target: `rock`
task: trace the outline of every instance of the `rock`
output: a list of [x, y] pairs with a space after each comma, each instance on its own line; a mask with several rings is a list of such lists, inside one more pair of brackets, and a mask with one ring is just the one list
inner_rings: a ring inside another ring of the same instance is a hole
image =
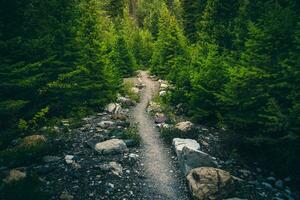
[[266, 179], [268, 182], [275, 183], [276, 179], [276, 178], [273, 177], [269, 177]]
[[194, 126], [194, 124], [193, 123], [189, 121], [184, 121], [186, 122], [180, 122], [176, 124], [175, 128], [181, 130], [179, 131], [185, 132], [190, 131]]
[[107, 172], [110, 171], [114, 174], [118, 176], [121, 176], [123, 173], [123, 169], [121, 165], [122, 164], [120, 164], [116, 162], [108, 162], [110, 163], [106, 163], [99, 166], [99, 168], [103, 171]]
[[111, 103], [106, 106], [106, 110], [107, 112], [115, 114], [120, 112], [121, 110], [121, 105], [117, 103]]
[[81, 165], [77, 163], [74, 161], [71, 163], [72, 168], [77, 170], [80, 169], [81, 169]]
[[167, 90], [169, 88], [168, 84], [164, 83], [161, 83], [160, 86], [160, 90]]
[[140, 91], [140, 89], [136, 87], [132, 87], [131, 90], [131, 92], [135, 93], [133, 94], [138, 94]]
[[169, 129], [173, 127], [171, 124], [163, 123], [159, 124], [156, 124], [158, 125], [156, 126], [162, 129]]
[[94, 117], [84, 117], [86, 118], [82, 118], [82, 121], [86, 122], [84, 123], [88, 123], [92, 122], [93, 118]]
[[179, 164], [182, 170], [186, 175], [191, 169], [199, 167], [215, 167], [217, 166], [216, 161], [216, 159], [205, 153], [199, 150], [200, 148], [199, 142], [198, 144], [197, 141], [190, 139], [186, 139], [176, 138], [174, 139], [173, 140], [173, 145], [177, 155]]
[[160, 84], [165, 83], [167, 83], [167, 81], [160, 79], [158, 81]]
[[134, 159], [135, 159], [135, 160], [139, 158], [139, 155], [138, 154], [130, 153], [129, 156], [129, 158]]
[[159, 93], [159, 97], [160, 95], [161, 97], [166, 95], [168, 93], [165, 91], [160, 91]]
[[247, 177], [252, 174], [251, 173], [250, 171], [245, 169], [242, 169], [238, 171], [245, 177]]
[[114, 120], [118, 120], [125, 121], [128, 117], [126, 115], [119, 113], [115, 114], [113, 114], [111, 118]]
[[161, 112], [162, 111], [161, 107], [158, 103], [151, 101], [150, 101], [148, 105], [146, 110], [147, 110], [148, 113], [152, 113]]
[[136, 103], [129, 98], [123, 97], [118, 97], [117, 101], [123, 105], [130, 106], [136, 105], [134, 104]]
[[21, 171], [16, 169], [12, 169], [11, 171], [10, 169], [8, 176], [4, 179], [2, 180], [6, 183], [9, 183], [16, 182], [20, 181], [26, 178], [27, 175], [26, 172], [21, 172]]
[[192, 149], [188, 147], [184, 146], [186, 147], [183, 147], [181, 157], [178, 157], [178, 161], [181, 168], [186, 175], [191, 169], [192, 169], [200, 167], [217, 167], [217, 163], [215, 158], [211, 157], [210, 155], [199, 150]]
[[52, 162], [56, 162], [60, 160], [61, 158], [57, 156], [44, 156], [43, 159], [44, 162], [48, 163]]
[[181, 153], [184, 146], [185, 148], [185, 146], [191, 148], [189, 149], [200, 150], [200, 146], [198, 142], [197, 141], [192, 139], [188, 139], [174, 138], [172, 143], [176, 152], [176, 153], [178, 157]]
[[246, 199], [235, 198], [237, 197], [233, 198], [223, 199], [225, 200], [248, 200]]
[[262, 182], [261, 184], [266, 188], [270, 190], [274, 190], [273, 189], [272, 185], [266, 182]]
[[107, 129], [113, 126], [114, 124], [114, 122], [110, 121], [102, 121], [96, 125], [104, 129]]
[[155, 123], [159, 123], [158, 124], [166, 122], [168, 119], [166, 115], [162, 113], [156, 113], [155, 116]]
[[123, 172], [123, 168], [122, 168], [121, 164], [114, 162], [110, 162], [109, 164], [111, 169], [113, 173], [114, 174], [118, 176], [121, 176]]
[[69, 194], [68, 192], [64, 192], [60, 195], [60, 199], [63, 200], [73, 200], [74, 198], [74, 196]]
[[279, 180], [275, 182], [275, 186], [278, 188], [283, 188], [284, 184], [282, 180]]
[[195, 199], [202, 200], [210, 200], [223, 199], [227, 197], [234, 189], [234, 182], [232, 176], [227, 172], [223, 170], [214, 168], [204, 167], [200, 167], [202, 168], [198, 168], [191, 170], [187, 177], [188, 185], [190, 191], [192, 195]]
[[106, 184], [111, 188], [114, 188], [114, 184], [110, 183]]
[[68, 164], [72, 164], [74, 162], [73, 158], [75, 157], [72, 155], [66, 155], [65, 158], [65, 162]]
[[104, 155], [111, 154], [118, 154], [123, 153], [127, 151], [128, 151], [127, 147], [124, 141], [119, 139], [110, 139], [112, 140], [103, 141], [105, 142], [97, 143], [95, 146], [95, 150], [100, 153]]
[[133, 147], [138, 145], [138, 142], [136, 140], [132, 139], [128, 139], [123, 141], [125, 142], [125, 143], [127, 147]]

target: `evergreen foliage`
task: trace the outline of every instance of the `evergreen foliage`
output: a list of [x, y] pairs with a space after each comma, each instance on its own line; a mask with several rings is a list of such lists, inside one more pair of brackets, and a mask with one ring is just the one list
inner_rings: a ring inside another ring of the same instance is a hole
[[[299, 4], [288, 0], [270, 0], [266, 1], [258, 0], [253, 1], [245, 0], [215, 1], [217, 0], [196, 1], [182, 0], [182, 17], [177, 17], [178, 13], [172, 14], [165, 9], [161, 9], [159, 20], [158, 33], [153, 55], [151, 71], [169, 80], [175, 86], [168, 100], [175, 105], [181, 103], [185, 109], [185, 113], [196, 121], [228, 128], [241, 136], [240, 153], [248, 157], [252, 157], [281, 174], [291, 173], [300, 180], [300, 176], [296, 169], [300, 164], [300, 160], [295, 153], [300, 150], [299, 119], [299, 60], [300, 56], [299, 49]], [[187, 45], [185, 37], [189, 39], [191, 45]], [[186, 36], [182, 35], [183, 29]], [[289, 146], [285, 150], [284, 146]]]
[[[0, 118], [1, 140], [0, 145], [1, 149], [9, 146], [11, 140], [24, 133], [34, 131], [46, 124], [49, 118], [58, 117], [65, 117], [69, 114], [86, 108], [94, 109], [103, 107], [108, 102], [115, 98], [122, 84], [121, 75], [133, 74], [134, 62], [126, 62], [134, 59], [129, 53], [123, 38], [122, 40], [115, 31], [115, 25], [106, 12], [104, 3], [94, 0], [64, 1], [35, 1], [29, 0], [20, 2], [15, 0], [1, 0], [0, 21], [1, 30], [0, 37], [1, 54], [0, 79]], [[115, 51], [127, 65], [121, 65], [121, 62], [115, 64], [112, 55]], [[38, 120], [41, 112], [44, 120]], [[118, 12], [123, 12], [123, 7], [120, 6]], [[117, 6], [116, 2], [112, 4]]]

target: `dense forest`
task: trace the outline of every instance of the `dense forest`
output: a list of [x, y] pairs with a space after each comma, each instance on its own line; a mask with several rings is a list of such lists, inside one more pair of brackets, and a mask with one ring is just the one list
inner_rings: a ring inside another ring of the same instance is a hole
[[17, 153], [12, 150], [12, 143], [17, 139], [39, 131], [43, 127], [65, 117], [80, 118], [94, 111], [100, 110], [123, 90], [122, 78], [131, 76], [139, 69], [148, 69], [154, 74], [169, 81], [173, 86], [172, 91], [163, 100], [173, 106], [182, 105], [184, 115], [196, 122], [229, 130], [233, 136], [233, 149], [237, 149], [239, 154], [251, 161], [256, 161], [282, 175], [290, 174], [300, 180], [300, 156], [300, 2], [295, 0], [197, 0], [60, 0], [1, 0], [0, 9], [0, 166]]

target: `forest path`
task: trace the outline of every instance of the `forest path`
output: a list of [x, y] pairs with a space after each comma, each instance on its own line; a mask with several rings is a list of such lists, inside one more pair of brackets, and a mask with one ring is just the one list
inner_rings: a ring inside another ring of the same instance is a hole
[[135, 121], [139, 124], [138, 127], [139, 133], [141, 137], [143, 146], [142, 150], [144, 167], [146, 172], [146, 182], [147, 186], [145, 187], [147, 191], [143, 191], [147, 194], [147, 199], [182, 200], [189, 199], [185, 191], [184, 192], [185, 185], [179, 180], [180, 175], [176, 174], [174, 169], [175, 167], [172, 161], [170, 150], [163, 142], [159, 135], [158, 131], [155, 127], [155, 124], [146, 111], [147, 104], [154, 96], [158, 91], [158, 82], [152, 80], [148, 78], [147, 72], [143, 71], [139, 73], [142, 81], [146, 86], [142, 91], [141, 100], [133, 110], [133, 117]]

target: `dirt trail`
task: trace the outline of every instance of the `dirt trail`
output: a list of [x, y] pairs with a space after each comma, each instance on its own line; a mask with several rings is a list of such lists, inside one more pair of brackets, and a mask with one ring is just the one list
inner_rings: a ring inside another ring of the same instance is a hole
[[153, 121], [145, 111], [148, 103], [158, 91], [158, 83], [148, 78], [148, 74], [142, 70], [141, 74], [141, 78], [146, 87], [142, 92], [141, 99], [140, 103], [136, 107], [133, 111], [133, 117], [135, 122], [139, 123], [139, 132], [142, 139], [143, 147], [143, 159], [144, 167], [146, 171], [146, 182], [147, 186], [144, 192], [147, 193], [147, 199], [162, 199], [183, 200], [188, 199], [185, 190], [184, 192], [185, 185], [179, 181], [179, 175], [174, 172], [174, 168], [169, 150], [161, 140], [161, 139]]

